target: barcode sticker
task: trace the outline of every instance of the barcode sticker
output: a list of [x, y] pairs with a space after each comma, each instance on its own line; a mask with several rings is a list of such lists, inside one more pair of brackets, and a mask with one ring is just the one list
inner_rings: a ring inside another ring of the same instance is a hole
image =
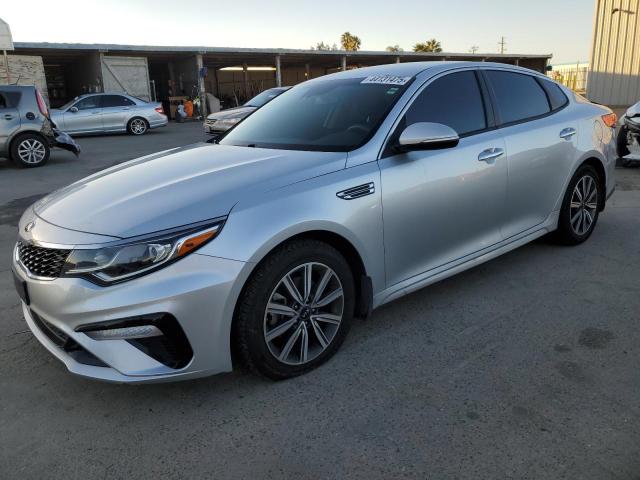
[[412, 77], [403, 77], [392, 75], [375, 75], [365, 78], [360, 84], [374, 84], [397, 85], [404, 85], [410, 81]]

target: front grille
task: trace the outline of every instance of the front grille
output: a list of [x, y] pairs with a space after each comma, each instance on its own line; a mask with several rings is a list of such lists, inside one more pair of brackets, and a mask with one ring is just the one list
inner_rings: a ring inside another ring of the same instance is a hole
[[18, 242], [18, 258], [24, 267], [34, 276], [48, 278], [57, 278], [61, 275], [64, 264], [71, 250], [56, 249], [41, 247], [21, 242]]

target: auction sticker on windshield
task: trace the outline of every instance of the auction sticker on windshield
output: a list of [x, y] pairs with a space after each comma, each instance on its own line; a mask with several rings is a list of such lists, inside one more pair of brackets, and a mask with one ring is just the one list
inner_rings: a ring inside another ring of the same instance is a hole
[[412, 77], [403, 77], [391, 75], [375, 75], [365, 78], [360, 84], [374, 84], [397, 85], [404, 85], [410, 81]]

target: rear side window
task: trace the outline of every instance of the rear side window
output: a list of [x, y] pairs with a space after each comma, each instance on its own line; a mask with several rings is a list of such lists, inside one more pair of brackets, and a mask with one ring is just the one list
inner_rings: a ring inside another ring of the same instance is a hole
[[559, 86], [555, 83], [551, 81], [544, 79], [539, 79], [539, 80], [547, 94], [551, 105], [551, 109], [555, 111], [565, 106], [569, 102], [566, 96]]
[[524, 74], [502, 71], [485, 71], [490, 83], [496, 100], [497, 108], [501, 124], [507, 124], [521, 121], [549, 113], [550, 109], [546, 94], [534, 77]]
[[136, 103], [126, 97], [119, 95], [102, 95], [102, 106], [105, 108], [111, 107], [128, 106], [132, 106]]
[[16, 91], [5, 91], [0, 94], [0, 108], [16, 108], [20, 101], [21, 93]]
[[463, 135], [482, 130], [487, 127], [485, 112], [481, 93], [475, 73], [471, 70], [447, 75], [438, 79], [424, 89], [410, 107], [405, 116], [406, 127], [419, 122], [432, 122], [444, 124], [454, 129], [459, 135]]

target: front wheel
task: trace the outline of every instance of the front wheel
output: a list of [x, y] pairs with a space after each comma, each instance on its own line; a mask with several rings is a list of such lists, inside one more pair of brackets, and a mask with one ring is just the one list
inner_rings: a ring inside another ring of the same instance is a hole
[[249, 368], [272, 379], [284, 379], [302, 374], [322, 364], [335, 354], [347, 334], [353, 316], [355, 303], [355, 290], [353, 277], [348, 264], [342, 255], [330, 245], [314, 240], [297, 240], [284, 245], [269, 255], [260, 265], [249, 280], [238, 305], [234, 326], [235, 341], [242, 359]]
[[604, 193], [601, 188], [601, 181], [596, 170], [591, 165], [584, 165], [575, 173], [568, 186], [561, 209], [556, 237], [562, 243], [568, 245], [577, 245], [587, 240], [595, 228], [604, 198]]

